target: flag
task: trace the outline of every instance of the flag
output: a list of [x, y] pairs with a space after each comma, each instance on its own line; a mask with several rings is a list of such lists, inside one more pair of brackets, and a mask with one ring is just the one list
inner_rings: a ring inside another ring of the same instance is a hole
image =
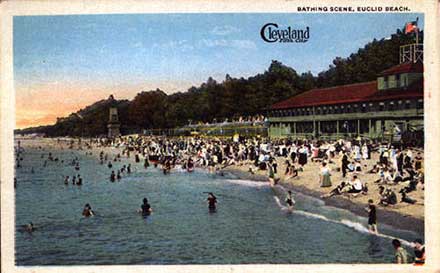
[[405, 34], [406, 34], [418, 31], [417, 25], [417, 21], [414, 21], [406, 23], [405, 28]]

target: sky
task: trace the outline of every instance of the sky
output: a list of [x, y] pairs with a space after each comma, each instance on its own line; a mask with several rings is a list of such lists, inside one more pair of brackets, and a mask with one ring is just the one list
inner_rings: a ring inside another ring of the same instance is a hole
[[[224, 80], [226, 74], [236, 77], [248, 77], [265, 71], [274, 59], [294, 68], [298, 73], [310, 71], [315, 74], [327, 69], [335, 57], [347, 57], [374, 39], [387, 38], [406, 23], [419, 17], [419, 27], [423, 29], [423, 15], [406, 13], [348, 14], [261, 13], [195, 14], [141, 14], [42, 16], [15, 16], [13, 21], [14, 65], [14, 80], [16, 96], [16, 128], [53, 124], [57, 117], [63, 117], [111, 94], [118, 99], [133, 99], [137, 93], [159, 88], [169, 94], [180, 91], [185, 91], [192, 86], [198, 86], [210, 77], [220, 82]], [[261, 40], [260, 29], [267, 23], [277, 23], [281, 29], [290, 26], [294, 29], [310, 28], [310, 39], [305, 43], [268, 43]]]

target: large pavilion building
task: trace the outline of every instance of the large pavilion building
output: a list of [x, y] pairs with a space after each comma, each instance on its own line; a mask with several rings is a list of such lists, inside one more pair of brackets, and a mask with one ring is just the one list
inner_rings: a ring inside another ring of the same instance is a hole
[[310, 138], [314, 137], [335, 139], [345, 136], [358, 136], [372, 138], [383, 138], [387, 135], [393, 135], [416, 130], [423, 130], [423, 120], [424, 114], [423, 107], [423, 62], [412, 59], [392, 67], [380, 73], [374, 81], [310, 90], [273, 105], [269, 112], [269, 136], [274, 138], [289, 137], [299, 137]]

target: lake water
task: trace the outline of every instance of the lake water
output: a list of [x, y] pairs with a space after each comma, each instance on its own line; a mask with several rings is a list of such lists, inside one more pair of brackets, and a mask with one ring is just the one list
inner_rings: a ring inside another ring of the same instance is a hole
[[[105, 165], [100, 165], [95, 155], [85, 155], [85, 151], [57, 150], [41, 150], [26, 148], [21, 167], [17, 169], [16, 210], [16, 265], [155, 264], [218, 264], [281, 263], [285, 264], [312, 263], [391, 263], [394, 256], [390, 238], [371, 235], [366, 232], [366, 219], [342, 210], [326, 206], [319, 200], [295, 193], [297, 204], [295, 213], [287, 214], [280, 199], [266, 183], [238, 180], [232, 177], [219, 177], [201, 170], [191, 173], [175, 170], [169, 175], [163, 175], [161, 170], [151, 167], [145, 170], [141, 163], [132, 163], [133, 174], [124, 176], [120, 182], [111, 183], [108, 178], [111, 170]], [[49, 162], [43, 168], [42, 152], [47, 156], [48, 151], [61, 160], [69, 161], [76, 156], [80, 159], [81, 169], [77, 172], [74, 167], [60, 162]], [[399, 231], [379, 225], [380, 232], [407, 240], [411, 240], [420, 236], [409, 232]], [[140, 206], [144, 197], [148, 198], [154, 212], [146, 221], [136, 211]], [[214, 192], [218, 198], [218, 213], [208, 213], [205, 192]], [[64, 185], [64, 176], [80, 173], [83, 178], [83, 186]], [[84, 219], [81, 215], [85, 203], [90, 203], [97, 216]], [[38, 229], [31, 234], [21, 231], [21, 226], [31, 221]], [[113, 169], [120, 168], [128, 161], [114, 163]]]

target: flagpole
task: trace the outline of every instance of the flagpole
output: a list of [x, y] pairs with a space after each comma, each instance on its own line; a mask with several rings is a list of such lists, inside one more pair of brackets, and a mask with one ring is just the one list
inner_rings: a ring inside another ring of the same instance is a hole
[[418, 18], [417, 16], [416, 23], [416, 42], [415, 46], [414, 55], [413, 62], [416, 63], [417, 54], [418, 48], [418, 42], [419, 38], [418, 35], [419, 31], [418, 24]]

